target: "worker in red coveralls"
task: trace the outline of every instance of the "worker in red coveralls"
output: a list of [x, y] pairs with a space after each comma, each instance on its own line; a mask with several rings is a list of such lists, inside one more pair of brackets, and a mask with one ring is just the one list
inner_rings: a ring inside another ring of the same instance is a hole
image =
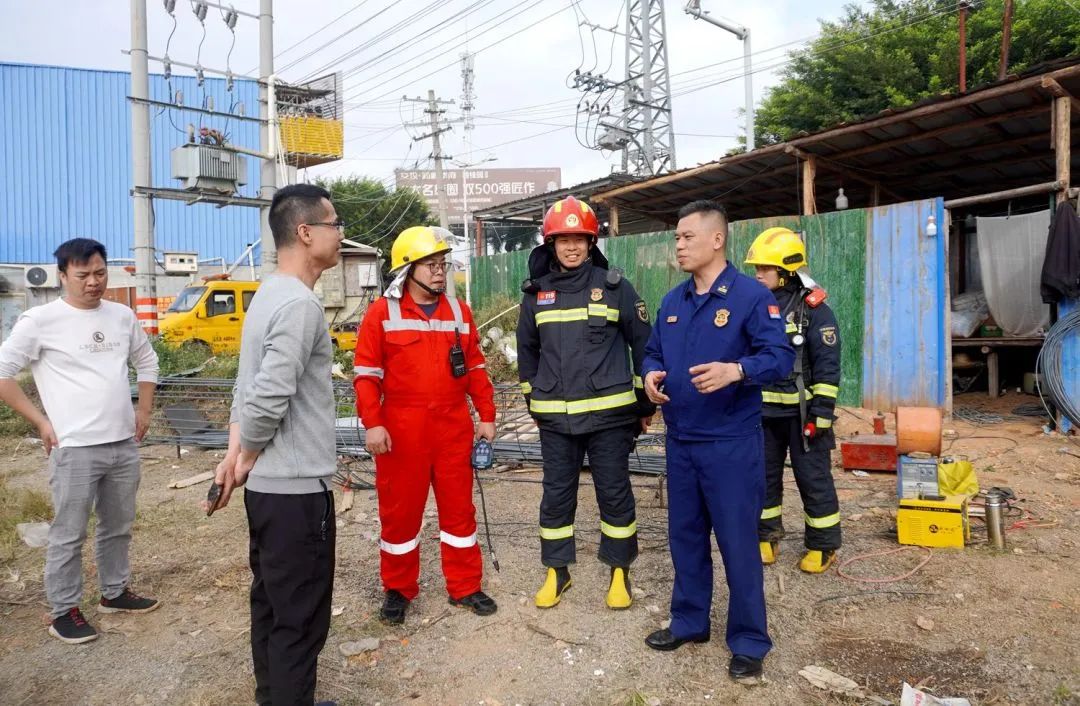
[[[430, 486], [434, 486], [440, 532], [442, 564], [450, 603], [484, 616], [496, 613], [496, 602], [481, 590], [482, 560], [477, 538], [470, 455], [474, 440], [481, 436], [492, 442], [495, 434], [494, 388], [488, 376], [471, 310], [464, 302], [444, 294], [448, 273], [451, 234], [443, 228], [419, 226], [404, 230], [394, 242], [391, 254], [393, 280], [383, 296], [370, 305], [359, 331], [354, 370], [358, 413], [366, 431], [366, 447], [374, 458], [381, 530], [380, 544], [381, 576], [386, 599], [379, 615], [385, 623], [402, 624], [408, 606], [418, 593], [419, 548], [423, 516]], [[466, 394], [479, 414], [480, 422], [475, 432]]]

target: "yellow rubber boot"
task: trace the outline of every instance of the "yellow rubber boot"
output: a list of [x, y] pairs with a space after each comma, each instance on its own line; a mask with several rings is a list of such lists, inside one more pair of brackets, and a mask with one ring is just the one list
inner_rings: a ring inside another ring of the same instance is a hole
[[569, 572], [565, 567], [557, 568], [548, 568], [545, 582], [535, 596], [535, 605], [539, 608], [550, 608], [556, 606], [560, 601], [562, 595], [572, 584]]
[[627, 569], [620, 567], [612, 568], [610, 585], [606, 598], [606, 603], [609, 608], [617, 610], [626, 609], [630, 607], [632, 603], [632, 593]]
[[775, 563], [778, 555], [778, 544], [774, 542], [761, 541], [759, 545], [761, 560], [764, 565], [770, 565]]
[[800, 570], [807, 573], [816, 574], [825, 573], [835, 560], [836, 556], [836, 551], [808, 550], [804, 555], [799, 565]]

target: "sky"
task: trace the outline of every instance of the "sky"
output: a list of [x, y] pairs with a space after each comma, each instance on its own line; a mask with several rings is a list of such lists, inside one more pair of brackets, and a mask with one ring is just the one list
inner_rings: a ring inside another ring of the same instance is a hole
[[[404, 127], [402, 123], [428, 120], [421, 107], [400, 98], [426, 96], [429, 89], [457, 104], [445, 106], [447, 119], [459, 118], [462, 87], [460, 55], [466, 48], [475, 53], [475, 128], [467, 135], [459, 122], [444, 137], [443, 151], [465, 164], [486, 160], [492, 168], [561, 167], [564, 187], [602, 177], [620, 167], [621, 157], [582, 146], [588, 131], [574, 128], [577, 104], [584, 94], [567, 81], [575, 69], [600, 73], [617, 82], [624, 77], [625, 2], [609, 0], [275, 0], [275, 70], [285, 81], [298, 82], [336, 70], [344, 76], [345, 160], [312, 169], [310, 176], [369, 176], [391, 184], [395, 167], [430, 166], [431, 141], [412, 141], [426, 130]], [[716, 159], [735, 146], [743, 127], [744, 86], [741, 42], [735, 35], [685, 14], [682, 2], [665, 2], [668, 63], [672, 88], [676, 165], [681, 169]], [[130, 3], [126, 0], [35, 0], [0, 0], [5, 21], [0, 27], [0, 60], [128, 71], [130, 66]], [[187, 0], [175, 1], [175, 24], [159, 0], [147, 0], [150, 55], [257, 76], [258, 22], [240, 16], [234, 38], [213, 6], [201, 25]], [[818, 32], [818, 20], [839, 17], [845, 0], [776, 0], [766, 3], [737, 3], [730, 0], [701, 0], [702, 9], [751, 30], [754, 99], [776, 82], [787, 51], [803, 45]], [[233, 0], [236, 9], [257, 14], [258, 0]], [[617, 27], [619, 34], [581, 24]], [[160, 64], [151, 63], [151, 72], [161, 72]]]

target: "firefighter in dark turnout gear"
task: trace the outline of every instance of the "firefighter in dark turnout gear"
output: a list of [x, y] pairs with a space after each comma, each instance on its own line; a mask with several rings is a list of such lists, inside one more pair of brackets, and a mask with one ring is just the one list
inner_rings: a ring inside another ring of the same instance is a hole
[[569, 564], [575, 561], [574, 523], [579, 475], [587, 452], [601, 517], [599, 559], [612, 568], [606, 603], [612, 609], [628, 608], [632, 601], [628, 570], [638, 553], [634, 496], [629, 479], [628, 460], [638, 433], [645, 429], [656, 408], [644, 394], [640, 377], [645, 345], [651, 332], [647, 307], [618, 269], [611, 269], [596, 245], [599, 227], [595, 212], [586, 204], [571, 196], [554, 204], [546, 214], [543, 226], [544, 243], [533, 250], [529, 260], [530, 278], [521, 285], [524, 293], [517, 332], [518, 369], [523, 393], [539, 428], [543, 461], [543, 496], [540, 509], [541, 561], [547, 569], [545, 582], [534, 598], [538, 608], [555, 607], [570, 584]]
[[833, 562], [841, 541], [839, 505], [831, 471], [831, 451], [835, 446], [833, 424], [841, 370], [841, 345], [837, 320], [825, 301], [825, 294], [808, 275], [805, 245], [797, 234], [785, 228], [770, 228], [755, 238], [745, 262], [756, 267], [757, 279], [772, 290], [783, 315], [790, 342], [797, 352], [793, 374], [763, 390], [763, 422], [765, 441], [766, 499], [759, 523], [759, 546], [763, 563], [771, 564], [776, 561], [779, 539], [784, 536], [781, 513], [785, 457], [790, 453], [794, 474], [804, 507], [806, 551], [799, 566], [806, 573], [824, 573]]

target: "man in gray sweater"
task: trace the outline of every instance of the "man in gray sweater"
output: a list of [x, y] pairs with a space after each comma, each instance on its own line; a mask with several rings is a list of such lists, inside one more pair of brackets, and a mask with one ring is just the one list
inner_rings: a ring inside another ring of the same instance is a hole
[[245, 317], [231, 419], [229, 448], [215, 475], [224, 490], [217, 507], [224, 507], [234, 487], [246, 485], [245, 498], [250, 540], [251, 592], [251, 638], [257, 704], [312, 705], [316, 683], [317, 657], [325, 642], [330, 624], [336, 538], [333, 494], [328, 488], [336, 466], [333, 395], [331, 381], [332, 348], [321, 303], [311, 289], [322, 272], [338, 263], [343, 226], [324, 188], [303, 184], [284, 187], [275, 194], [268, 217], [278, 253], [278, 271], [262, 280]]

